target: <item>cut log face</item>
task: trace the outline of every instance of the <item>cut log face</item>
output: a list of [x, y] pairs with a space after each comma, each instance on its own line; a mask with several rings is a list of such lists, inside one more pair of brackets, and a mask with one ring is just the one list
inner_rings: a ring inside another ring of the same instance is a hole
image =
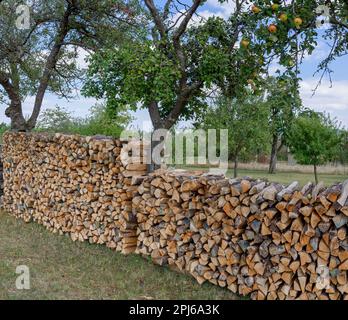
[[[27, 222], [34, 221], [43, 225], [52, 232], [69, 234], [73, 241], [85, 241], [105, 245], [124, 254], [135, 253], [150, 257], [158, 265], [168, 265], [173, 269], [191, 274], [199, 283], [209, 282], [242, 295], [248, 295], [253, 299], [347, 299], [348, 245], [347, 233], [348, 213], [348, 181], [326, 188], [321, 184], [315, 186], [309, 183], [301, 189], [297, 181], [287, 186], [245, 177], [241, 179], [227, 179], [223, 176], [206, 174], [200, 171], [160, 170], [147, 174], [145, 164], [146, 148], [140, 150], [134, 147], [140, 145], [146, 147], [146, 143], [134, 141], [129, 142], [103, 137], [83, 137], [77, 136], [16, 133], [5, 133], [3, 150], [4, 184], [3, 204], [6, 211]], [[323, 270], [328, 275], [329, 285], [324, 288], [320, 282]]]

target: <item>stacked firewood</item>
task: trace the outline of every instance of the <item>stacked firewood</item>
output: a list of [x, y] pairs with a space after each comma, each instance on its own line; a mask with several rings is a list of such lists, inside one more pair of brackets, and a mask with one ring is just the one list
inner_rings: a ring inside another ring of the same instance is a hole
[[137, 221], [136, 214], [132, 207], [132, 200], [137, 190], [137, 186], [143, 181], [144, 177], [147, 173], [146, 157], [149, 153], [149, 144], [135, 140], [131, 140], [124, 144], [123, 144], [119, 158], [121, 162], [119, 165], [120, 171], [120, 185], [122, 188], [125, 199], [122, 203], [122, 215], [118, 227], [123, 233], [122, 238], [122, 253], [126, 254], [135, 252], [137, 243]]
[[137, 169], [129, 166], [124, 167], [121, 160], [122, 147], [126, 146], [126, 142], [101, 136], [89, 137], [82, 137], [77, 135], [9, 133], [4, 136], [3, 158], [4, 162], [4, 208], [10, 213], [28, 222], [33, 220], [43, 225], [54, 233], [69, 233], [73, 240], [86, 241], [92, 243], [105, 244], [109, 247], [125, 253], [134, 252], [136, 245], [136, 218], [131, 208], [132, 193], [130, 188], [132, 175], [140, 174]]
[[348, 181], [325, 189], [321, 184], [315, 186], [310, 183], [301, 188], [296, 181], [286, 187], [280, 184], [246, 178], [229, 180], [218, 176], [176, 171], [170, 172], [159, 171], [148, 176], [138, 188], [138, 194], [133, 197], [133, 208], [137, 211], [138, 225], [138, 238], [137, 253], [149, 256], [157, 263], [163, 265], [167, 264], [192, 275], [201, 283], [208, 281], [242, 295], [250, 295], [252, 299], [348, 299], [347, 271], [348, 267], [348, 243], [347, 232], [348, 210]]
[[3, 188], [3, 170], [2, 153], [2, 145], [0, 145], [0, 206], [2, 206], [2, 202]]
[[135, 252], [152, 258], [158, 264], [172, 266], [195, 277], [199, 283], [208, 281], [242, 295], [250, 295], [252, 299], [348, 299], [348, 242], [347, 233], [348, 211], [348, 181], [325, 188], [322, 184], [314, 185], [309, 183], [301, 188], [296, 181], [287, 186], [246, 177], [242, 179], [227, 179], [223, 176], [179, 170], [160, 170], [147, 175], [149, 145], [143, 142], [118, 140], [100, 136], [90, 137], [39, 134], [9, 133], [4, 135], [3, 156], [4, 180], [4, 209], [24, 221], [36, 221], [55, 233], [68, 233], [73, 240], [102, 244], [125, 253]]

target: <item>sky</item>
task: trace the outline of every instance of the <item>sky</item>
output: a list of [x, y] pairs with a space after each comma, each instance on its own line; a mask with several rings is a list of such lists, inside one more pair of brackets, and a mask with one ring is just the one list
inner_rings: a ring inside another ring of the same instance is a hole
[[[348, 55], [340, 58], [333, 62], [330, 67], [333, 70], [331, 86], [329, 79], [325, 78], [313, 96], [313, 90], [316, 86], [320, 78], [320, 74], [314, 74], [320, 61], [325, 58], [329, 51], [328, 45], [323, 41], [319, 41], [317, 46], [312, 55], [306, 57], [301, 67], [301, 84], [300, 91], [304, 107], [309, 107], [317, 111], [326, 111], [332, 116], [337, 118], [343, 125], [348, 128]], [[58, 105], [67, 109], [75, 116], [83, 117], [89, 115], [89, 110], [97, 101], [93, 98], [86, 98], [79, 95], [74, 99], [68, 101], [64, 99], [60, 99], [53, 94], [47, 93], [44, 100], [43, 109], [52, 108]], [[200, 8], [199, 12], [201, 16], [207, 17], [213, 15], [219, 16], [226, 19], [233, 9], [230, 3], [221, 4], [218, 0], [207, 0], [206, 4]], [[130, 126], [146, 130], [151, 129], [151, 122], [147, 110], [140, 110], [131, 114], [134, 119]], [[34, 98], [28, 96], [23, 105], [23, 110], [26, 115], [30, 114], [33, 106]], [[4, 113], [5, 108], [3, 106], [0, 111], [0, 122], [10, 122]], [[79, 59], [79, 64], [85, 67], [87, 66], [84, 60], [86, 56], [82, 50]]]

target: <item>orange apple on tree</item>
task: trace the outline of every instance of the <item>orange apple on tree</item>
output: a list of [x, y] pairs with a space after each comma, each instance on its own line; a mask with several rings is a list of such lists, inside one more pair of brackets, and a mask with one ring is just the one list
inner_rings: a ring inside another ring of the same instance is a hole
[[251, 9], [253, 13], [257, 14], [258, 13], [262, 10], [258, 7], [259, 6], [253, 5]]
[[294, 67], [295, 65], [295, 61], [291, 58], [290, 58], [286, 61], [286, 65], [289, 67]]
[[302, 24], [303, 22], [301, 18], [300, 17], [296, 17], [294, 20], [294, 23], [297, 28], [299, 28]]
[[243, 39], [241, 42], [241, 46], [245, 48], [247, 48], [249, 46], [250, 42], [248, 39]]
[[277, 30], [277, 26], [274, 24], [270, 24], [272, 25], [269, 25], [268, 29], [270, 33], [275, 33]]
[[283, 22], [286, 22], [288, 19], [288, 17], [286, 13], [281, 13], [279, 16], [279, 20]]
[[273, 11], [277, 11], [279, 8], [279, 4], [275, 3], [273, 3], [271, 7]]

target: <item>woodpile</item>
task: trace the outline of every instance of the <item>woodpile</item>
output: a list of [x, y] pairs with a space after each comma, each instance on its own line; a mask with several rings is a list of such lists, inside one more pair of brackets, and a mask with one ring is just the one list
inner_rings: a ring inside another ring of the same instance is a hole
[[149, 144], [132, 140], [127, 142], [103, 137], [83, 137], [79, 136], [15, 133], [6, 133], [4, 137], [3, 153], [4, 187], [3, 205], [6, 211], [28, 222], [34, 221], [43, 225], [52, 232], [69, 234], [73, 240], [102, 244], [126, 254], [132, 252], [151, 257], [154, 262], [161, 265], [168, 265], [194, 276], [199, 283], [208, 281], [242, 295], [248, 295], [253, 299], [333, 299], [348, 299], [348, 240], [347, 233], [348, 211], [348, 180], [327, 188], [322, 184], [314, 185], [309, 183], [302, 187], [296, 181], [287, 186], [246, 177], [241, 179], [227, 179], [223, 176], [206, 174], [202, 172], [177, 170], [161, 170], [148, 174], [145, 160], [149, 154]]
[[58, 134], [52, 135], [44, 134], [6, 133], [4, 137], [3, 157], [4, 161], [4, 208], [12, 214], [28, 222], [33, 220], [55, 233], [69, 233], [73, 241], [87, 241], [91, 243], [104, 244], [113, 249], [127, 253], [134, 252], [137, 240], [136, 233], [136, 218], [132, 211], [132, 177], [144, 173], [135, 165], [130, 164], [123, 166], [121, 158], [122, 148], [127, 144], [121, 141], [100, 136], [90, 137], [73, 136]]
[[2, 206], [2, 202], [3, 188], [3, 169], [2, 152], [2, 145], [0, 145], [0, 207]]
[[149, 175], [138, 188], [138, 194], [133, 197], [133, 208], [137, 209], [138, 227], [138, 238], [137, 253], [149, 256], [160, 265], [169, 265], [194, 276], [199, 283], [207, 281], [229, 289], [241, 295], [250, 295], [252, 299], [348, 299], [347, 271], [348, 267], [348, 247], [347, 232], [348, 210], [348, 181], [325, 189], [321, 184], [315, 186], [309, 183], [302, 188], [295, 182], [286, 187], [282, 185], [248, 178], [228, 180], [222, 177], [178, 171], [168, 172], [161, 171]]

